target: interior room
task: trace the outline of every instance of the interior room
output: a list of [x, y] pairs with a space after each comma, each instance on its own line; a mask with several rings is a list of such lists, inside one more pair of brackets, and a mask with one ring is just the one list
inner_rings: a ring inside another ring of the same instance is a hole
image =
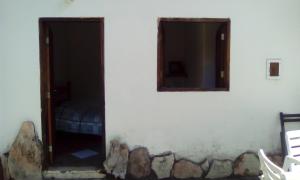
[[54, 125], [53, 138], [54, 165], [61, 166], [100, 166], [105, 155], [103, 150], [105, 145], [103, 141], [104, 131], [104, 96], [103, 79], [101, 71], [100, 30], [99, 23], [93, 22], [54, 22], [50, 24], [49, 32], [51, 37], [52, 55], [52, 77], [53, 91], [52, 95], [53, 109], [53, 116], [52, 120]]
[[223, 88], [226, 86], [218, 84], [218, 78], [223, 78], [219, 76], [225, 76], [219, 73], [222, 73], [218, 66], [226, 60], [218, 47], [218, 37], [220, 29], [224, 26], [224, 23], [219, 23], [217, 22], [211, 23], [176, 21], [170, 22], [166, 21], [161, 23], [163, 39], [163, 65], [164, 79], [163, 86], [167, 88], [197, 88], [205, 90], [206, 89]]

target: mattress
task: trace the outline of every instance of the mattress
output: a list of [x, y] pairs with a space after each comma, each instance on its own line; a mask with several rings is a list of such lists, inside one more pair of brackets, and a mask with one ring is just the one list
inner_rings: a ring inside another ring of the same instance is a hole
[[100, 112], [100, 108], [91, 104], [87, 103], [83, 103], [65, 102], [55, 109], [55, 122], [56, 130], [67, 132], [84, 134], [101, 135], [102, 135], [102, 131], [103, 121], [104, 120], [103, 116]]

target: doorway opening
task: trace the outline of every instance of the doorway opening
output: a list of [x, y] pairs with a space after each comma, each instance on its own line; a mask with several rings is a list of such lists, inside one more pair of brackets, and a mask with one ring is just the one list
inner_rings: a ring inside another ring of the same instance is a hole
[[105, 157], [105, 116], [104, 83], [104, 18], [41, 18], [39, 22], [40, 28], [40, 42], [41, 88], [42, 118], [42, 126], [45, 157], [44, 168], [51, 166], [60, 167], [100, 167]]

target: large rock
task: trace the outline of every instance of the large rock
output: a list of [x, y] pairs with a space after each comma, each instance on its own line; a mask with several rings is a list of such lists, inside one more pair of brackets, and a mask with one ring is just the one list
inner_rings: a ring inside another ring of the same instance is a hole
[[173, 153], [166, 153], [156, 156], [153, 158], [151, 167], [153, 171], [154, 171], [158, 178], [159, 179], [167, 178], [170, 177], [170, 174], [174, 163], [175, 157]]
[[204, 172], [205, 173], [207, 173], [209, 169], [209, 163], [208, 159], [205, 159], [200, 165], [200, 166]]
[[257, 154], [249, 152], [247, 152], [242, 154], [235, 160], [234, 165], [234, 175], [243, 176], [258, 176], [260, 171], [260, 163]]
[[207, 173], [206, 178], [211, 179], [220, 178], [224, 178], [229, 176], [232, 175], [233, 171], [233, 165], [232, 161], [228, 160], [213, 160], [213, 161], [209, 170], [208, 175]]
[[187, 160], [181, 160], [175, 163], [173, 168], [172, 175], [176, 178], [180, 179], [191, 178], [198, 178], [202, 177], [203, 173], [203, 172], [200, 166], [194, 163]]
[[2, 160], [0, 156], [0, 180], [3, 180], [4, 178], [4, 170], [2, 164]]
[[110, 143], [110, 150], [107, 158], [103, 164], [107, 173], [112, 174], [117, 178], [118, 177], [122, 179], [125, 179], [127, 168], [129, 151], [128, 146], [125, 144], [119, 144], [121, 143], [117, 140], [112, 140]]
[[2, 156], [1, 157], [1, 161], [3, 172], [3, 180], [7, 180], [11, 179], [9, 174], [8, 165], [8, 153], [6, 153]]
[[128, 172], [132, 177], [137, 178], [141, 178], [149, 176], [151, 172], [151, 162], [148, 150], [146, 148], [142, 147], [134, 149], [130, 154], [129, 156], [128, 171]]
[[42, 145], [36, 134], [34, 126], [32, 122], [27, 121], [23, 123], [19, 132], [9, 152], [8, 163], [9, 174], [13, 179], [18, 180], [40, 180], [42, 177]]

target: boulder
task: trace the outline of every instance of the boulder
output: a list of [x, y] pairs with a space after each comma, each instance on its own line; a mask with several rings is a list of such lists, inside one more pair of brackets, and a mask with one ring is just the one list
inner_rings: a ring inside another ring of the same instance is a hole
[[151, 172], [151, 162], [149, 153], [147, 148], [142, 147], [134, 149], [130, 154], [129, 156], [128, 171], [128, 172], [132, 177], [137, 178], [143, 178], [149, 176]]
[[224, 178], [229, 176], [232, 175], [233, 171], [233, 167], [232, 169], [233, 164], [231, 160], [213, 160], [213, 161], [210, 167], [207, 176], [206, 174], [206, 178], [211, 179], [220, 178]]
[[3, 180], [4, 178], [4, 170], [2, 164], [2, 160], [0, 156], [0, 179]]
[[9, 152], [8, 161], [8, 165], [9, 173], [12, 178], [16, 180], [33, 180], [42, 179], [42, 146], [41, 142], [38, 138], [35, 131], [34, 125], [32, 122], [26, 121], [22, 125], [20, 130]]
[[242, 154], [235, 160], [234, 165], [234, 175], [241, 176], [258, 176], [260, 172], [260, 164], [259, 159], [256, 153], [248, 152]]
[[9, 174], [8, 165], [8, 153], [6, 153], [2, 156], [1, 157], [1, 161], [0, 161], [2, 165], [3, 175], [3, 180], [7, 180], [11, 179]]
[[176, 178], [180, 179], [191, 178], [201, 178], [203, 174], [203, 172], [200, 166], [190, 161], [186, 160], [181, 160], [175, 163], [173, 168], [172, 175]]
[[206, 158], [200, 165], [200, 166], [204, 172], [205, 173], [207, 173], [209, 169], [209, 162]]
[[120, 177], [118, 178], [125, 179], [127, 168], [129, 151], [128, 147], [126, 144], [122, 144], [117, 140], [112, 140], [110, 143], [110, 150], [107, 158], [104, 162], [103, 164], [105, 169], [107, 173], [114, 175], [115, 178]]
[[172, 168], [174, 163], [175, 157], [173, 153], [165, 153], [154, 157], [152, 161], [151, 167], [153, 171], [154, 171], [158, 178], [158, 179], [169, 178], [171, 173]]

